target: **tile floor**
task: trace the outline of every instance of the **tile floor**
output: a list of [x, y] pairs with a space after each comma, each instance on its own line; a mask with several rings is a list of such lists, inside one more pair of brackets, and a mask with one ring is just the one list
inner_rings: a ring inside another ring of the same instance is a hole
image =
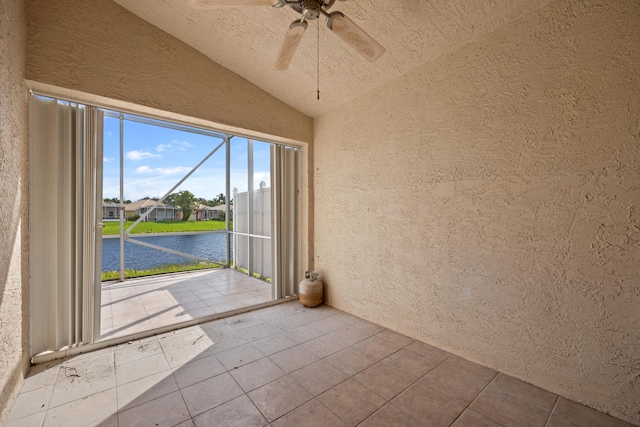
[[108, 282], [102, 285], [101, 339], [109, 339], [173, 324], [271, 301], [271, 285], [262, 281], [247, 276], [232, 269], [222, 269], [156, 276], [147, 278], [129, 279], [124, 282]]
[[297, 300], [87, 354], [33, 367], [9, 413], [5, 427], [28, 426], [288, 426], [546, 426], [631, 426], [626, 423], [538, 388], [410, 338], [327, 306], [306, 309]]

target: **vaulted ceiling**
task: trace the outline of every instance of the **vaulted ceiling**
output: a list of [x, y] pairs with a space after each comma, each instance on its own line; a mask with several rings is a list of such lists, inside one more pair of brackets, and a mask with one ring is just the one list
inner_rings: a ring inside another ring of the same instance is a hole
[[[387, 51], [376, 63], [369, 63], [325, 27], [325, 18], [311, 22], [291, 64], [287, 71], [273, 71], [273, 64], [287, 27], [300, 15], [288, 7], [280, 9], [267, 7], [222, 8], [202, 11], [191, 8], [186, 0], [113, 0], [145, 20], [193, 47], [213, 60], [240, 75], [300, 111], [312, 117], [316, 117], [419, 66], [428, 62], [547, 4], [553, 0], [359, 0], [337, 1], [330, 11], [341, 11], [377, 40]], [[315, 96], [319, 76], [320, 100]], [[319, 65], [317, 59], [319, 35]]]

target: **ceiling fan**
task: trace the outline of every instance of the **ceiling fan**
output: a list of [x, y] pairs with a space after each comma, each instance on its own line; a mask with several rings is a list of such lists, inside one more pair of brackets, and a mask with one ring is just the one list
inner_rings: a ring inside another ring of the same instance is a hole
[[279, 8], [287, 6], [299, 13], [301, 17], [290, 24], [280, 48], [273, 68], [279, 71], [288, 69], [298, 46], [310, 21], [318, 19], [321, 15], [327, 18], [327, 27], [348, 45], [370, 62], [374, 62], [382, 56], [386, 51], [381, 45], [351, 20], [339, 11], [327, 12], [337, 0], [187, 0], [194, 9], [201, 10], [219, 8], [233, 8], [249, 6], [269, 6]]

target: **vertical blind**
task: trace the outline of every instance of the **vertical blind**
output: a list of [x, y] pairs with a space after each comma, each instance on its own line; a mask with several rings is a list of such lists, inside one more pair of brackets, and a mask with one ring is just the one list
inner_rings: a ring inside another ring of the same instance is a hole
[[101, 234], [102, 167], [102, 112], [93, 107], [31, 95], [30, 100], [30, 199], [29, 207], [30, 247], [30, 342], [32, 356], [47, 351], [57, 351], [91, 342], [99, 335], [100, 303], [100, 266], [96, 264], [100, 257], [98, 242]]
[[272, 230], [273, 277], [275, 298], [277, 299], [298, 294], [297, 286], [301, 276], [300, 208], [300, 153], [298, 149], [274, 144], [271, 148], [272, 170], [272, 204], [273, 212], [272, 219], [273, 223]]

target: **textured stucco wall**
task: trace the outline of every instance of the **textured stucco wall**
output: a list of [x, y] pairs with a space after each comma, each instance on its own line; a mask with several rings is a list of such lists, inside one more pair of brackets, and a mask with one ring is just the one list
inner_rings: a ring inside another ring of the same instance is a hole
[[132, 103], [216, 123], [308, 143], [312, 138], [312, 123], [311, 119], [234, 73], [212, 61], [197, 51], [134, 15], [110, 0], [29, 0], [27, 8], [28, 29], [27, 44], [27, 79], [47, 84]]
[[27, 276], [27, 231], [28, 169], [27, 90], [24, 84], [25, 40], [25, 21], [23, 1], [9, 0], [0, 0], [0, 208], [0, 423], [6, 415], [7, 408], [15, 395], [28, 368], [27, 342], [28, 320], [26, 309]]
[[569, 0], [554, 3], [505, 26], [317, 119], [314, 125], [315, 183], [315, 267], [324, 274], [328, 303], [640, 425], [640, 101], [640, 3], [636, 0], [585, 1]]

